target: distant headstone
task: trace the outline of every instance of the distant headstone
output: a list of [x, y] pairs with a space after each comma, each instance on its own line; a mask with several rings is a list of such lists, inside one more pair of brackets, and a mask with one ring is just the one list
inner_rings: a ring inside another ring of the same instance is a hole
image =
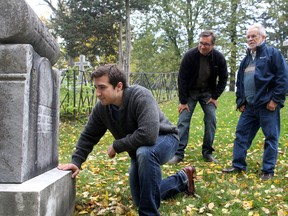
[[81, 83], [86, 83], [87, 81], [88, 80], [84, 79], [84, 76], [85, 66], [91, 67], [91, 66], [90, 62], [86, 61], [85, 59], [85, 55], [80, 55], [80, 59], [79, 57], [80, 61], [79, 62], [75, 62], [75, 64], [74, 65], [79, 67], [78, 83], [83, 84]]
[[86, 61], [85, 59], [85, 55], [80, 55], [80, 60], [79, 62], [75, 62], [75, 63], [74, 65], [79, 67], [79, 71], [82, 72], [86, 71], [85, 70], [85, 66], [91, 67], [91, 66], [90, 62]]
[[24, 0], [0, 0], [0, 93], [0, 166], [0, 216], [38, 216], [42, 215], [69, 216], [73, 214], [75, 198], [75, 183], [71, 178], [71, 172], [64, 172], [55, 168], [58, 164], [58, 141], [60, 94], [60, 73], [50, 65], [56, 64], [59, 57], [59, 46], [53, 37], [34, 12]]

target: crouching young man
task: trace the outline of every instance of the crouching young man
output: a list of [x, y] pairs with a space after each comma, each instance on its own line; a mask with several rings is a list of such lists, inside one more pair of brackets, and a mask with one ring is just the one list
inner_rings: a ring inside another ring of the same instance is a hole
[[72, 170], [72, 176], [74, 178], [79, 173], [82, 163], [86, 160], [88, 155], [108, 129], [116, 140], [107, 148], [107, 153], [110, 158], [114, 158], [118, 153], [127, 152], [131, 158], [131, 163], [129, 175], [130, 188], [134, 204], [138, 206], [139, 211], [139, 215], [160, 215], [158, 211], [161, 199], [166, 199], [175, 195], [181, 192], [185, 192], [189, 195], [195, 195], [194, 179], [197, 175], [194, 166], [189, 166], [177, 172], [175, 175], [162, 179], [161, 172], [161, 165], [169, 161], [175, 154], [179, 143], [177, 127], [171, 124], [168, 119], [159, 108], [157, 103], [150, 91], [143, 87], [137, 85], [133, 86], [128, 86], [126, 78], [126, 74], [115, 65], [101, 66], [92, 73], [91, 77], [94, 83], [98, 100], [80, 137], [76, 146], [76, 149], [72, 156], [72, 163], [57, 166], [62, 170]]

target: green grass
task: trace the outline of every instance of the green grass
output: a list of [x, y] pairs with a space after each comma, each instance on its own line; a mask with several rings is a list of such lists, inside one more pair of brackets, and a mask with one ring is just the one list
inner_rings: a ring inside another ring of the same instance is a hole
[[[231, 165], [233, 143], [236, 125], [240, 114], [235, 108], [235, 94], [231, 92], [226, 92], [219, 99], [219, 106], [217, 110], [217, 129], [214, 144], [216, 150], [214, 154], [220, 164], [206, 163], [202, 160], [201, 150], [203, 131], [203, 112], [198, 104], [192, 118], [189, 143], [187, 147], [184, 161], [176, 165], [162, 165], [163, 177], [173, 174], [187, 165], [194, 165], [197, 170], [196, 190], [200, 198], [189, 197], [183, 194], [179, 194], [174, 198], [162, 202], [159, 210], [161, 215], [177, 216], [184, 215], [235, 215], [239, 216], [246, 215], [288, 215], [288, 149], [288, 104], [287, 99], [285, 106], [281, 111], [281, 135], [279, 143], [279, 155], [274, 178], [266, 182], [261, 182], [258, 176], [261, 171], [264, 137], [261, 131], [259, 131], [248, 153], [247, 161], [248, 165], [248, 170], [246, 174], [238, 174], [226, 175], [221, 172], [223, 167]], [[109, 159], [106, 153], [107, 148], [114, 140], [108, 132], [101, 140], [82, 167], [83, 169], [77, 178], [77, 187], [75, 215], [137, 215], [137, 209], [133, 206], [128, 182], [129, 156], [125, 153], [117, 155], [115, 159]], [[61, 121], [60, 127], [59, 162], [65, 163], [70, 161], [72, 150], [87, 119], [75, 122]], [[172, 123], [177, 124], [178, 117], [177, 108], [177, 99], [159, 105]]]

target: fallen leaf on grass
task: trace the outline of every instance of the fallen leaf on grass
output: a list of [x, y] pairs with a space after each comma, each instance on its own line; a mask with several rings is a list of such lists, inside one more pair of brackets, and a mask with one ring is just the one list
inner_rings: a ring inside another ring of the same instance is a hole
[[257, 212], [250, 211], [248, 214], [248, 216], [259, 216], [259, 213]]
[[121, 161], [126, 161], [130, 158], [126, 156], [122, 157], [119, 157], [118, 160]]
[[253, 208], [253, 201], [243, 201], [242, 204], [243, 209], [248, 210]]
[[197, 172], [197, 176], [202, 176], [203, 174], [203, 170], [201, 170]]
[[120, 193], [121, 190], [118, 186], [115, 190], [115, 191], [117, 194]]
[[215, 205], [213, 204], [215, 203], [209, 203], [208, 205], [208, 209], [211, 210], [213, 209]]
[[270, 213], [269, 209], [268, 209], [264, 207], [261, 208], [265, 214], [269, 214]]
[[283, 211], [281, 208], [279, 211], [278, 209], [277, 215], [280, 216], [287, 216], [288, 215], [288, 211]]
[[119, 215], [123, 215], [125, 213], [125, 209], [123, 207], [117, 206], [115, 212], [115, 213]]
[[201, 214], [204, 213], [205, 209], [205, 207], [203, 207], [199, 209], [199, 213]]
[[84, 210], [78, 213], [79, 215], [88, 214], [88, 211]]
[[80, 205], [76, 205], [75, 208], [78, 210], [82, 210], [84, 208]]

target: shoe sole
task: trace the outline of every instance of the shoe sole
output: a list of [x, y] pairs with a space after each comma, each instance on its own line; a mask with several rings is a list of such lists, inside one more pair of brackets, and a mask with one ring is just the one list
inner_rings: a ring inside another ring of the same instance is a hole
[[[195, 180], [197, 176], [196, 173], [196, 168], [193, 166], [191, 166], [192, 174], [192, 182], [188, 182], [188, 188], [186, 192], [185, 193], [190, 196], [190, 195], [194, 196], [195, 194], [195, 187], [194, 178]], [[189, 181], [189, 176], [187, 176], [188, 178]], [[188, 175], [187, 172], [186, 175]], [[190, 172], [189, 173], [190, 175]], [[191, 184], [193, 185], [190, 185]]]

